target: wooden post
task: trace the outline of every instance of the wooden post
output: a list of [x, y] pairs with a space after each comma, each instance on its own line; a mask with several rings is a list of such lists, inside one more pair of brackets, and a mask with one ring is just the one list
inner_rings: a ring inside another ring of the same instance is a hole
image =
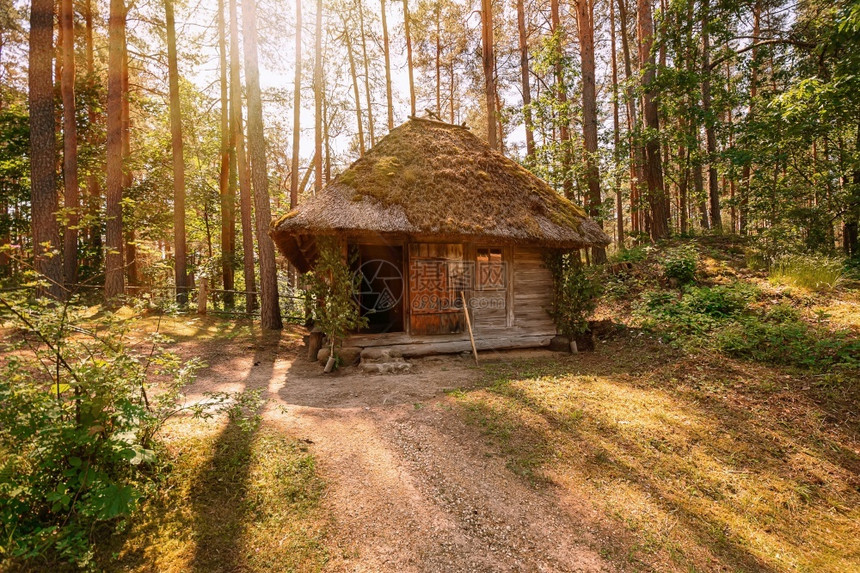
[[198, 295], [197, 314], [202, 315], [207, 315], [208, 287], [208, 277], [203, 276], [200, 280]]
[[322, 347], [323, 339], [323, 333], [318, 327], [314, 327], [309, 334], [308, 339], [308, 359], [313, 362], [317, 360], [318, 354]]
[[209, 277], [200, 277], [200, 287], [197, 291], [197, 314], [206, 314], [206, 307], [209, 297]]
[[475, 343], [469, 314], [468, 307], [465, 296], [464, 291], [460, 292], [464, 308], [464, 312], [469, 333], [472, 350], [476, 365], [478, 365], [478, 357]]

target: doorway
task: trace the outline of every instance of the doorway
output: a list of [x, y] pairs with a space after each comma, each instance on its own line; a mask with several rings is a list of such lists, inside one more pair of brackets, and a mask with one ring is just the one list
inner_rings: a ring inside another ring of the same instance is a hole
[[361, 316], [367, 319], [367, 325], [359, 332], [366, 333], [404, 332], [404, 309], [403, 248], [399, 246], [359, 244], [350, 247], [357, 250], [357, 256], [353, 260], [354, 270], [358, 272], [361, 280], [357, 297]]

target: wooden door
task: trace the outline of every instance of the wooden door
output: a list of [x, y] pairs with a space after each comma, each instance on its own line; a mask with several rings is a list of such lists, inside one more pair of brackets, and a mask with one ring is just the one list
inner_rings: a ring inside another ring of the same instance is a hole
[[410, 335], [423, 335], [447, 334], [464, 332], [465, 323], [460, 292], [471, 288], [471, 278], [468, 265], [464, 264], [463, 244], [454, 244], [412, 243], [409, 247], [409, 259]]

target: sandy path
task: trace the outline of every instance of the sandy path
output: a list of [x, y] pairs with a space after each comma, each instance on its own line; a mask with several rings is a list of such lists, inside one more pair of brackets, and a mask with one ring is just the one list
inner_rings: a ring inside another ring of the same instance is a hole
[[455, 413], [443, 390], [468, 385], [479, 376], [467, 361], [457, 358], [421, 361], [413, 374], [370, 376], [349, 369], [332, 376], [321, 375], [319, 366], [297, 357], [296, 342], [267, 344], [247, 345], [217, 342], [203, 354], [210, 365], [200, 376], [190, 395], [209, 390], [265, 389], [269, 399], [263, 423], [275, 425], [294, 435], [310, 441], [328, 488], [324, 503], [333, 517], [329, 569], [336, 571], [615, 571], [615, 567], [600, 556], [597, 549], [607, 544], [607, 524], [585, 500], [572, 499], [552, 486], [535, 489], [505, 467], [505, 461], [488, 449], [482, 438]]

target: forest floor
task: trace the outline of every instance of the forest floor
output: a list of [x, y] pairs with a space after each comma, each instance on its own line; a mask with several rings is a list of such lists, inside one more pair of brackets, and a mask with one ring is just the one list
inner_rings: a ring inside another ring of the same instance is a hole
[[[411, 373], [371, 376], [349, 367], [328, 376], [304, 357], [299, 327], [264, 337], [249, 323], [197, 317], [164, 318], [158, 328], [175, 338], [178, 353], [207, 363], [187, 395], [197, 401], [208, 391], [261, 390], [267, 399], [258, 428], [245, 432], [229, 422], [172, 421], [165, 434], [173, 462], [162, 493], [147, 500], [140, 516], [106, 546], [99, 559], [108, 570], [214, 571], [860, 571], [860, 378], [856, 371], [826, 372], [734, 359], [705, 348], [678, 348], [649, 331], [629, 326], [598, 342], [596, 351], [571, 355], [542, 350], [484, 354], [480, 368], [460, 356], [418, 359]], [[810, 315], [827, 308], [831, 320], [850, 329], [860, 329], [860, 298], [856, 289], [815, 296], [803, 311]], [[619, 307], [600, 310], [621, 320]]]

